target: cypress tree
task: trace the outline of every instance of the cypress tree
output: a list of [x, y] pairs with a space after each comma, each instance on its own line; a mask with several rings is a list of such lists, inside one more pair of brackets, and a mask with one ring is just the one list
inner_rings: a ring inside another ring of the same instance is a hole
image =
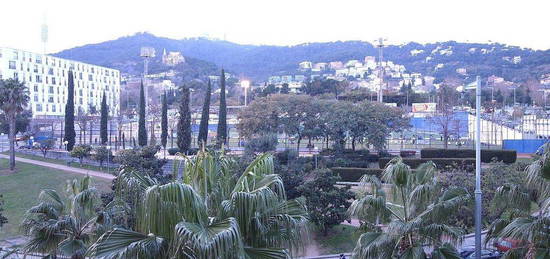
[[224, 70], [223, 68], [221, 72], [220, 85], [220, 100], [219, 111], [217, 131], [217, 144], [220, 145], [225, 144], [227, 140], [227, 122], [226, 117], [227, 113], [226, 100], [226, 96], [225, 88], [226, 90], [225, 79], [225, 75]]
[[68, 84], [67, 101], [65, 109], [65, 141], [67, 141], [67, 150], [70, 151], [72, 150], [75, 144], [75, 139], [76, 135], [74, 125], [74, 84], [73, 71], [69, 69], [68, 76]]
[[100, 121], [100, 136], [101, 144], [103, 145], [107, 143], [108, 139], [108, 110], [106, 96], [105, 91], [103, 94], [100, 111], [100, 116], [101, 114]]
[[161, 144], [166, 150], [168, 131], [168, 117], [167, 112], [168, 108], [167, 101], [167, 96], [166, 92], [164, 92], [162, 102], [162, 106], [161, 125]]
[[200, 145], [206, 145], [207, 141], [208, 134], [209, 112], [210, 107], [211, 87], [211, 83], [209, 79], [207, 87], [203, 104], [201, 119], [199, 128], [199, 132], [197, 142]]
[[139, 146], [146, 146], [147, 144], [147, 135], [145, 121], [145, 104], [146, 106], [145, 99], [144, 88], [143, 81], [141, 82], [140, 91], [139, 109], [138, 130], [138, 142]]
[[177, 145], [180, 151], [181, 152], [186, 153], [189, 149], [191, 145], [191, 117], [190, 113], [189, 104], [190, 93], [188, 87], [183, 87], [179, 107], [179, 118], [177, 128]]

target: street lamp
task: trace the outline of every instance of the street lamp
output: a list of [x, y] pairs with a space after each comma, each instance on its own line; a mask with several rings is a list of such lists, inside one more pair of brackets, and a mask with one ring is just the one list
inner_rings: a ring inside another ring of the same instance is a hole
[[65, 145], [65, 149], [67, 149], [67, 146], [69, 142], [66, 140], [62, 143]]
[[241, 86], [242, 87], [243, 87], [245, 92], [244, 101], [245, 106], [247, 106], [247, 90], [250, 86], [250, 82], [247, 80], [243, 80], [240, 82]]
[[0, 133], [1, 139], [2, 139], [0, 143], [1, 143], [0, 146], [0, 152], [3, 152], [3, 145], [4, 141], [3, 141], [5, 133]]

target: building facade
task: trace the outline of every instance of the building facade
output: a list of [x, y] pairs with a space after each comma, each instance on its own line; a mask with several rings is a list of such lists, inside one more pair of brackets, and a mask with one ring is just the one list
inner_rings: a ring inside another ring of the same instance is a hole
[[110, 116], [118, 116], [120, 108], [120, 71], [108, 68], [31, 52], [9, 48], [0, 47], [0, 79], [6, 79], [13, 78], [25, 83], [30, 93], [30, 108], [34, 117], [49, 117], [64, 116], [67, 97], [68, 73], [72, 68], [74, 77], [74, 91], [75, 115], [80, 111], [87, 113], [92, 107], [99, 111], [103, 94], [106, 95]]

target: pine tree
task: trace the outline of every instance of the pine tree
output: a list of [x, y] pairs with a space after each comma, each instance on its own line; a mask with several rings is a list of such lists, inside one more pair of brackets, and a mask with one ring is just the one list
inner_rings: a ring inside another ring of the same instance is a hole
[[67, 101], [65, 109], [65, 141], [68, 141], [66, 146], [68, 151], [72, 150], [75, 144], [75, 139], [76, 135], [74, 125], [74, 81], [73, 74], [72, 70], [69, 70], [68, 75], [68, 84]]
[[221, 72], [220, 85], [220, 97], [219, 114], [217, 130], [217, 144], [220, 145], [225, 144], [227, 140], [227, 122], [226, 118], [227, 112], [225, 91], [226, 87], [225, 82], [225, 75], [224, 70], [223, 68]]
[[108, 139], [108, 110], [106, 97], [106, 93], [104, 92], [103, 94], [100, 111], [100, 116], [101, 114], [100, 121], [100, 134], [101, 144], [103, 145], [107, 143]]
[[207, 89], [205, 93], [205, 97], [204, 99], [202, 112], [200, 124], [199, 128], [199, 132], [197, 142], [200, 145], [206, 145], [208, 136], [209, 113], [210, 107], [211, 87], [211, 83], [209, 79]]
[[168, 117], [167, 112], [168, 108], [167, 101], [167, 96], [166, 92], [164, 92], [162, 102], [162, 106], [161, 125], [161, 144], [166, 150], [168, 131]]
[[177, 127], [177, 145], [181, 153], [185, 153], [188, 151], [191, 145], [191, 118], [189, 106], [190, 93], [188, 87], [183, 87], [179, 107], [179, 119]]
[[146, 146], [147, 144], [147, 135], [145, 121], [145, 104], [146, 106], [145, 99], [144, 88], [143, 81], [141, 82], [140, 91], [139, 110], [138, 131], [138, 142], [139, 146]]

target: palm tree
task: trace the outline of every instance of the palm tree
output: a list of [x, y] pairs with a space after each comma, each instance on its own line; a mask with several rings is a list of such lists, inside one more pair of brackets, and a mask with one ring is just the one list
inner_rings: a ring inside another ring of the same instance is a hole
[[23, 249], [26, 252], [34, 252], [43, 253], [55, 258], [59, 254], [69, 256], [74, 259], [83, 259], [89, 245], [102, 231], [101, 225], [105, 223], [106, 217], [98, 216], [95, 211], [99, 202], [99, 192], [91, 186], [91, 178], [87, 176], [80, 181], [75, 180], [69, 183], [67, 190], [69, 194], [68, 202], [65, 202], [55, 190], [46, 189], [40, 192], [39, 199], [40, 203], [27, 211], [21, 226], [27, 236], [29, 236], [29, 240]]
[[[525, 180], [524, 185], [520, 184], [509, 184], [499, 187], [496, 192], [492, 202], [501, 208], [501, 217], [493, 222], [488, 230], [486, 242], [492, 239], [508, 239], [520, 241], [520, 245], [507, 251], [503, 258], [546, 258], [550, 257], [550, 181], [547, 176], [550, 175], [550, 144], [545, 144], [544, 148], [545, 152], [541, 156], [536, 158], [525, 170]], [[531, 208], [535, 204], [538, 209], [533, 213]]]
[[24, 83], [20, 82], [16, 79], [8, 79], [6, 80], [0, 80], [0, 109], [4, 112], [9, 123], [9, 134], [8, 134], [10, 149], [10, 170], [14, 171], [15, 167], [15, 155], [16, 121], [16, 115], [24, 111], [27, 106], [29, 102], [29, 95], [28, 90]]
[[288, 258], [291, 250], [300, 245], [300, 235], [307, 222], [305, 209], [301, 201], [293, 200], [286, 200], [282, 179], [273, 172], [273, 157], [267, 154], [258, 156], [238, 178], [232, 171], [234, 161], [220, 152], [210, 152], [202, 150], [193, 158], [183, 157], [186, 164], [182, 177], [167, 184], [160, 185], [154, 180], [135, 171], [122, 171], [117, 180], [120, 187], [115, 199], [133, 199], [134, 209], [136, 213], [136, 226], [134, 230], [116, 228], [107, 232], [91, 246], [88, 255], [93, 257], [112, 258]]
[[365, 175], [361, 180], [363, 189], [357, 200], [353, 202], [348, 211], [350, 215], [359, 219], [362, 224], [361, 228], [364, 232], [358, 240], [353, 254], [353, 258], [423, 258], [427, 257], [424, 247], [428, 246], [433, 248], [432, 258], [460, 258], [453, 245], [459, 241], [462, 235], [462, 230], [445, 224], [449, 218], [458, 208], [469, 200], [470, 196], [465, 189], [453, 188], [442, 190], [437, 182], [438, 171], [432, 162], [424, 163], [413, 174], [408, 166], [403, 163], [401, 158], [397, 157], [392, 160], [385, 169], [382, 178], [387, 183], [392, 185], [392, 200], [388, 198], [382, 187], [381, 181], [377, 177]]

